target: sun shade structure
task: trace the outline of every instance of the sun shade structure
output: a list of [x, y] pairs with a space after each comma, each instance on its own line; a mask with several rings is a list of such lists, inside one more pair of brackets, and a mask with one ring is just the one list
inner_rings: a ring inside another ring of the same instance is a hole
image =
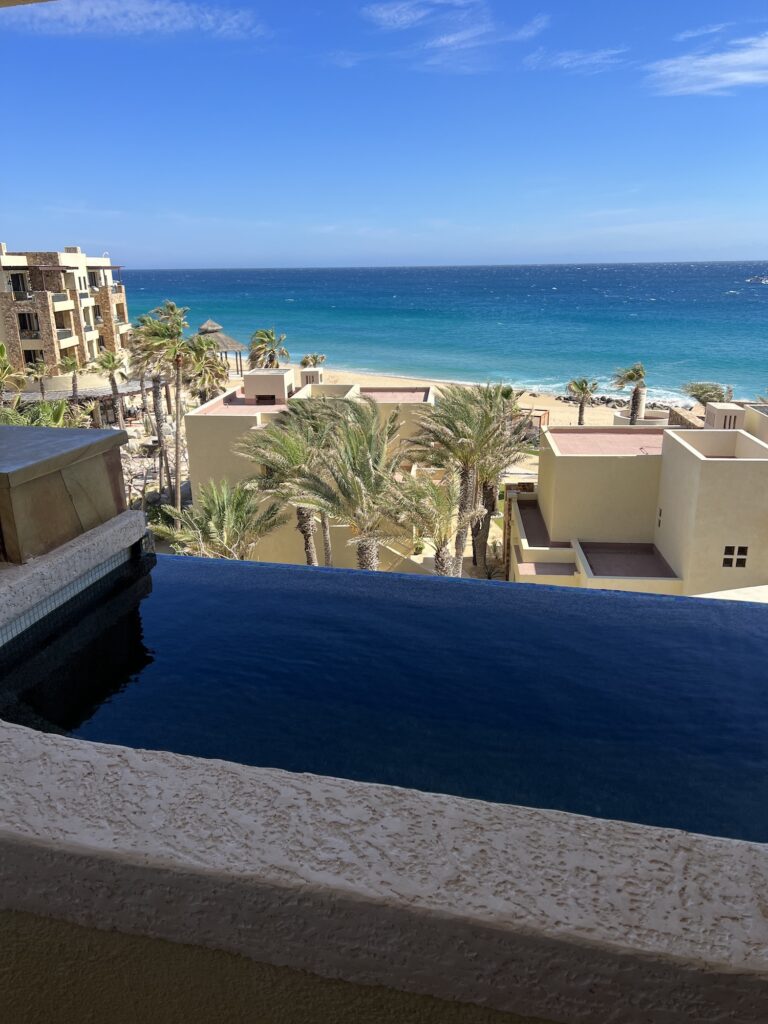
[[242, 375], [243, 369], [242, 353], [248, 350], [248, 346], [234, 339], [223, 331], [223, 327], [210, 318], [198, 328], [198, 334], [209, 339], [213, 339], [217, 344], [219, 352], [228, 357], [230, 353], [234, 354], [236, 370]]

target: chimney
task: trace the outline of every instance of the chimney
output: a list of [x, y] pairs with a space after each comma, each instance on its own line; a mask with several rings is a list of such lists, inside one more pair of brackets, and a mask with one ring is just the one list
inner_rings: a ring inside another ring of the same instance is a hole
[[5, 255], [6, 255], [8, 251], [7, 248], [7, 244], [3, 242], [0, 242], [0, 256]]
[[64, 248], [64, 252], [70, 254], [81, 254], [81, 250], [79, 246], [69, 246]]

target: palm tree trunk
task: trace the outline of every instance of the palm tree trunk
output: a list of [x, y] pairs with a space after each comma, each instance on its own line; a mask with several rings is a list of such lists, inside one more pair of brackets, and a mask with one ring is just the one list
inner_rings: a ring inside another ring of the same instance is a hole
[[482, 485], [482, 503], [486, 511], [479, 525], [476, 541], [478, 565], [483, 575], [487, 575], [487, 551], [490, 529], [493, 518], [498, 508], [498, 481], [485, 481]]
[[327, 567], [333, 567], [333, 556], [331, 538], [330, 522], [326, 513], [322, 512], [320, 517], [323, 537], [324, 557], [324, 565]]
[[144, 374], [140, 374], [139, 381], [141, 398], [142, 408], [142, 413], [146, 414], [148, 406], [147, 399], [147, 395], [146, 382]]
[[79, 393], [78, 376], [77, 372], [72, 374], [72, 400], [73, 404], [77, 404], [79, 399]]
[[[164, 480], [163, 476], [164, 464], [168, 468], [168, 460], [165, 442], [165, 437], [162, 429], [164, 425], [164, 416], [161, 378], [152, 376], [152, 390], [155, 424], [158, 440], [159, 461], [158, 490], [162, 495]], [[171, 480], [169, 471], [169, 486]]]
[[39, 380], [39, 388], [42, 401], [46, 399], [46, 391], [44, 378], [42, 376]]
[[100, 399], [96, 398], [93, 409], [93, 425], [95, 429], [101, 429], [103, 425], [102, 407]]
[[377, 571], [379, 567], [379, 545], [377, 541], [367, 538], [360, 541], [357, 546], [358, 568], [367, 571]]
[[303, 537], [306, 561], [307, 566], [317, 566], [318, 562], [314, 536], [316, 529], [316, 524], [312, 510], [302, 506], [297, 506], [296, 510], [297, 522], [297, 528]]
[[458, 512], [462, 526], [457, 532], [455, 542], [455, 553], [453, 569], [453, 575], [460, 578], [463, 573], [463, 561], [469, 530], [469, 523], [467, 518], [472, 507], [472, 502], [474, 487], [474, 471], [467, 467], [463, 467], [460, 474], [460, 492]]
[[123, 430], [125, 426], [123, 414], [121, 398], [114, 374], [110, 374], [109, 379], [112, 393], [113, 405], [119, 428]]
[[632, 392], [630, 408], [630, 425], [636, 425], [638, 420], [643, 418], [645, 409], [645, 392], [646, 390], [644, 385], [639, 384], [635, 386]]
[[583, 426], [585, 422], [586, 397], [582, 397], [579, 402], [578, 425]]
[[182, 362], [181, 357], [177, 357], [175, 371], [175, 508], [181, 512], [181, 405], [182, 383]]
[[436, 575], [445, 577], [452, 575], [453, 561], [448, 544], [444, 544], [437, 548], [435, 552], [434, 566]]

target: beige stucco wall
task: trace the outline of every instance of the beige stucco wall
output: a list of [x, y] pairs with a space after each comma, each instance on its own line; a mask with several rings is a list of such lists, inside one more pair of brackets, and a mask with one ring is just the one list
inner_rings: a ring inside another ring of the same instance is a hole
[[768, 443], [768, 416], [751, 407], [747, 407], [745, 411], [745, 418], [744, 429], [759, 439]]
[[552, 540], [569, 542], [573, 537], [583, 541], [624, 542], [652, 542], [662, 456], [555, 456], [550, 452], [545, 455], [542, 448], [543, 458], [540, 464], [539, 495], [540, 506]]
[[185, 426], [188, 448], [190, 480], [194, 498], [198, 495], [201, 486], [206, 485], [212, 480], [218, 483], [225, 481], [232, 484], [248, 479], [256, 474], [256, 467], [248, 460], [233, 450], [235, 443], [257, 423], [258, 417], [233, 414], [201, 415], [197, 412], [185, 416]]
[[[731, 431], [697, 431], [695, 435], [684, 432], [665, 435], [658, 506], [662, 511], [661, 527], [656, 527], [655, 543], [672, 568], [683, 578], [683, 593], [700, 594], [766, 584], [768, 578], [768, 461], [751, 457], [761, 454], [762, 446], [746, 435]], [[722, 566], [724, 547], [748, 546], [747, 568], [727, 568]], [[733, 450], [737, 458], [702, 458], [685, 443], [695, 441], [696, 447], [718, 454]]]
[[533, 1018], [523, 1018], [493, 1010], [375, 987], [322, 978], [305, 972], [262, 964], [228, 953], [149, 938], [102, 931], [23, 913], [0, 911], [0, 1019], [11, 1024], [132, 1024], [155, 1022], [166, 1024], [535, 1024]]

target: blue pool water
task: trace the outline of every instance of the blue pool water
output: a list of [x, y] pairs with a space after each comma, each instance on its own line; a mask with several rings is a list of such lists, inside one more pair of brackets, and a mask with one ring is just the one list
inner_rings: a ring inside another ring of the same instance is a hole
[[4, 717], [92, 740], [242, 762], [562, 810], [768, 842], [768, 690], [765, 670], [768, 635], [767, 609], [753, 605], [476, 582], [161, 557], [144, 590], [118, 594], [6, 678]]
[[734, 386], [737, 396], [751, 398], [768, 388], [765, 354], [768, 337], [768, 287], [745, 282], [748, 277], [768, 273], [768, 263], [713, 263], [705, 264], [647, 264], [324, 269], [129, 271], [124, 274], [133, 318], [170, 298], [190, 308], [189, 323], [194, 329], [211, 316], [230, 334], [245, 343], [256, 328], [273, 326], [288, 334], [287, 345], [294, 358], [311, 351], [323, 351], [333, 367], [462, 380], [498, 379], [547, 390], [561, 390], [573, 376], [591, 375], [606, 389], [614, 369], [642, 360], [647, 367], [650, 396], [658, 398], [677, 396], [689, 380], [715, 380]]

